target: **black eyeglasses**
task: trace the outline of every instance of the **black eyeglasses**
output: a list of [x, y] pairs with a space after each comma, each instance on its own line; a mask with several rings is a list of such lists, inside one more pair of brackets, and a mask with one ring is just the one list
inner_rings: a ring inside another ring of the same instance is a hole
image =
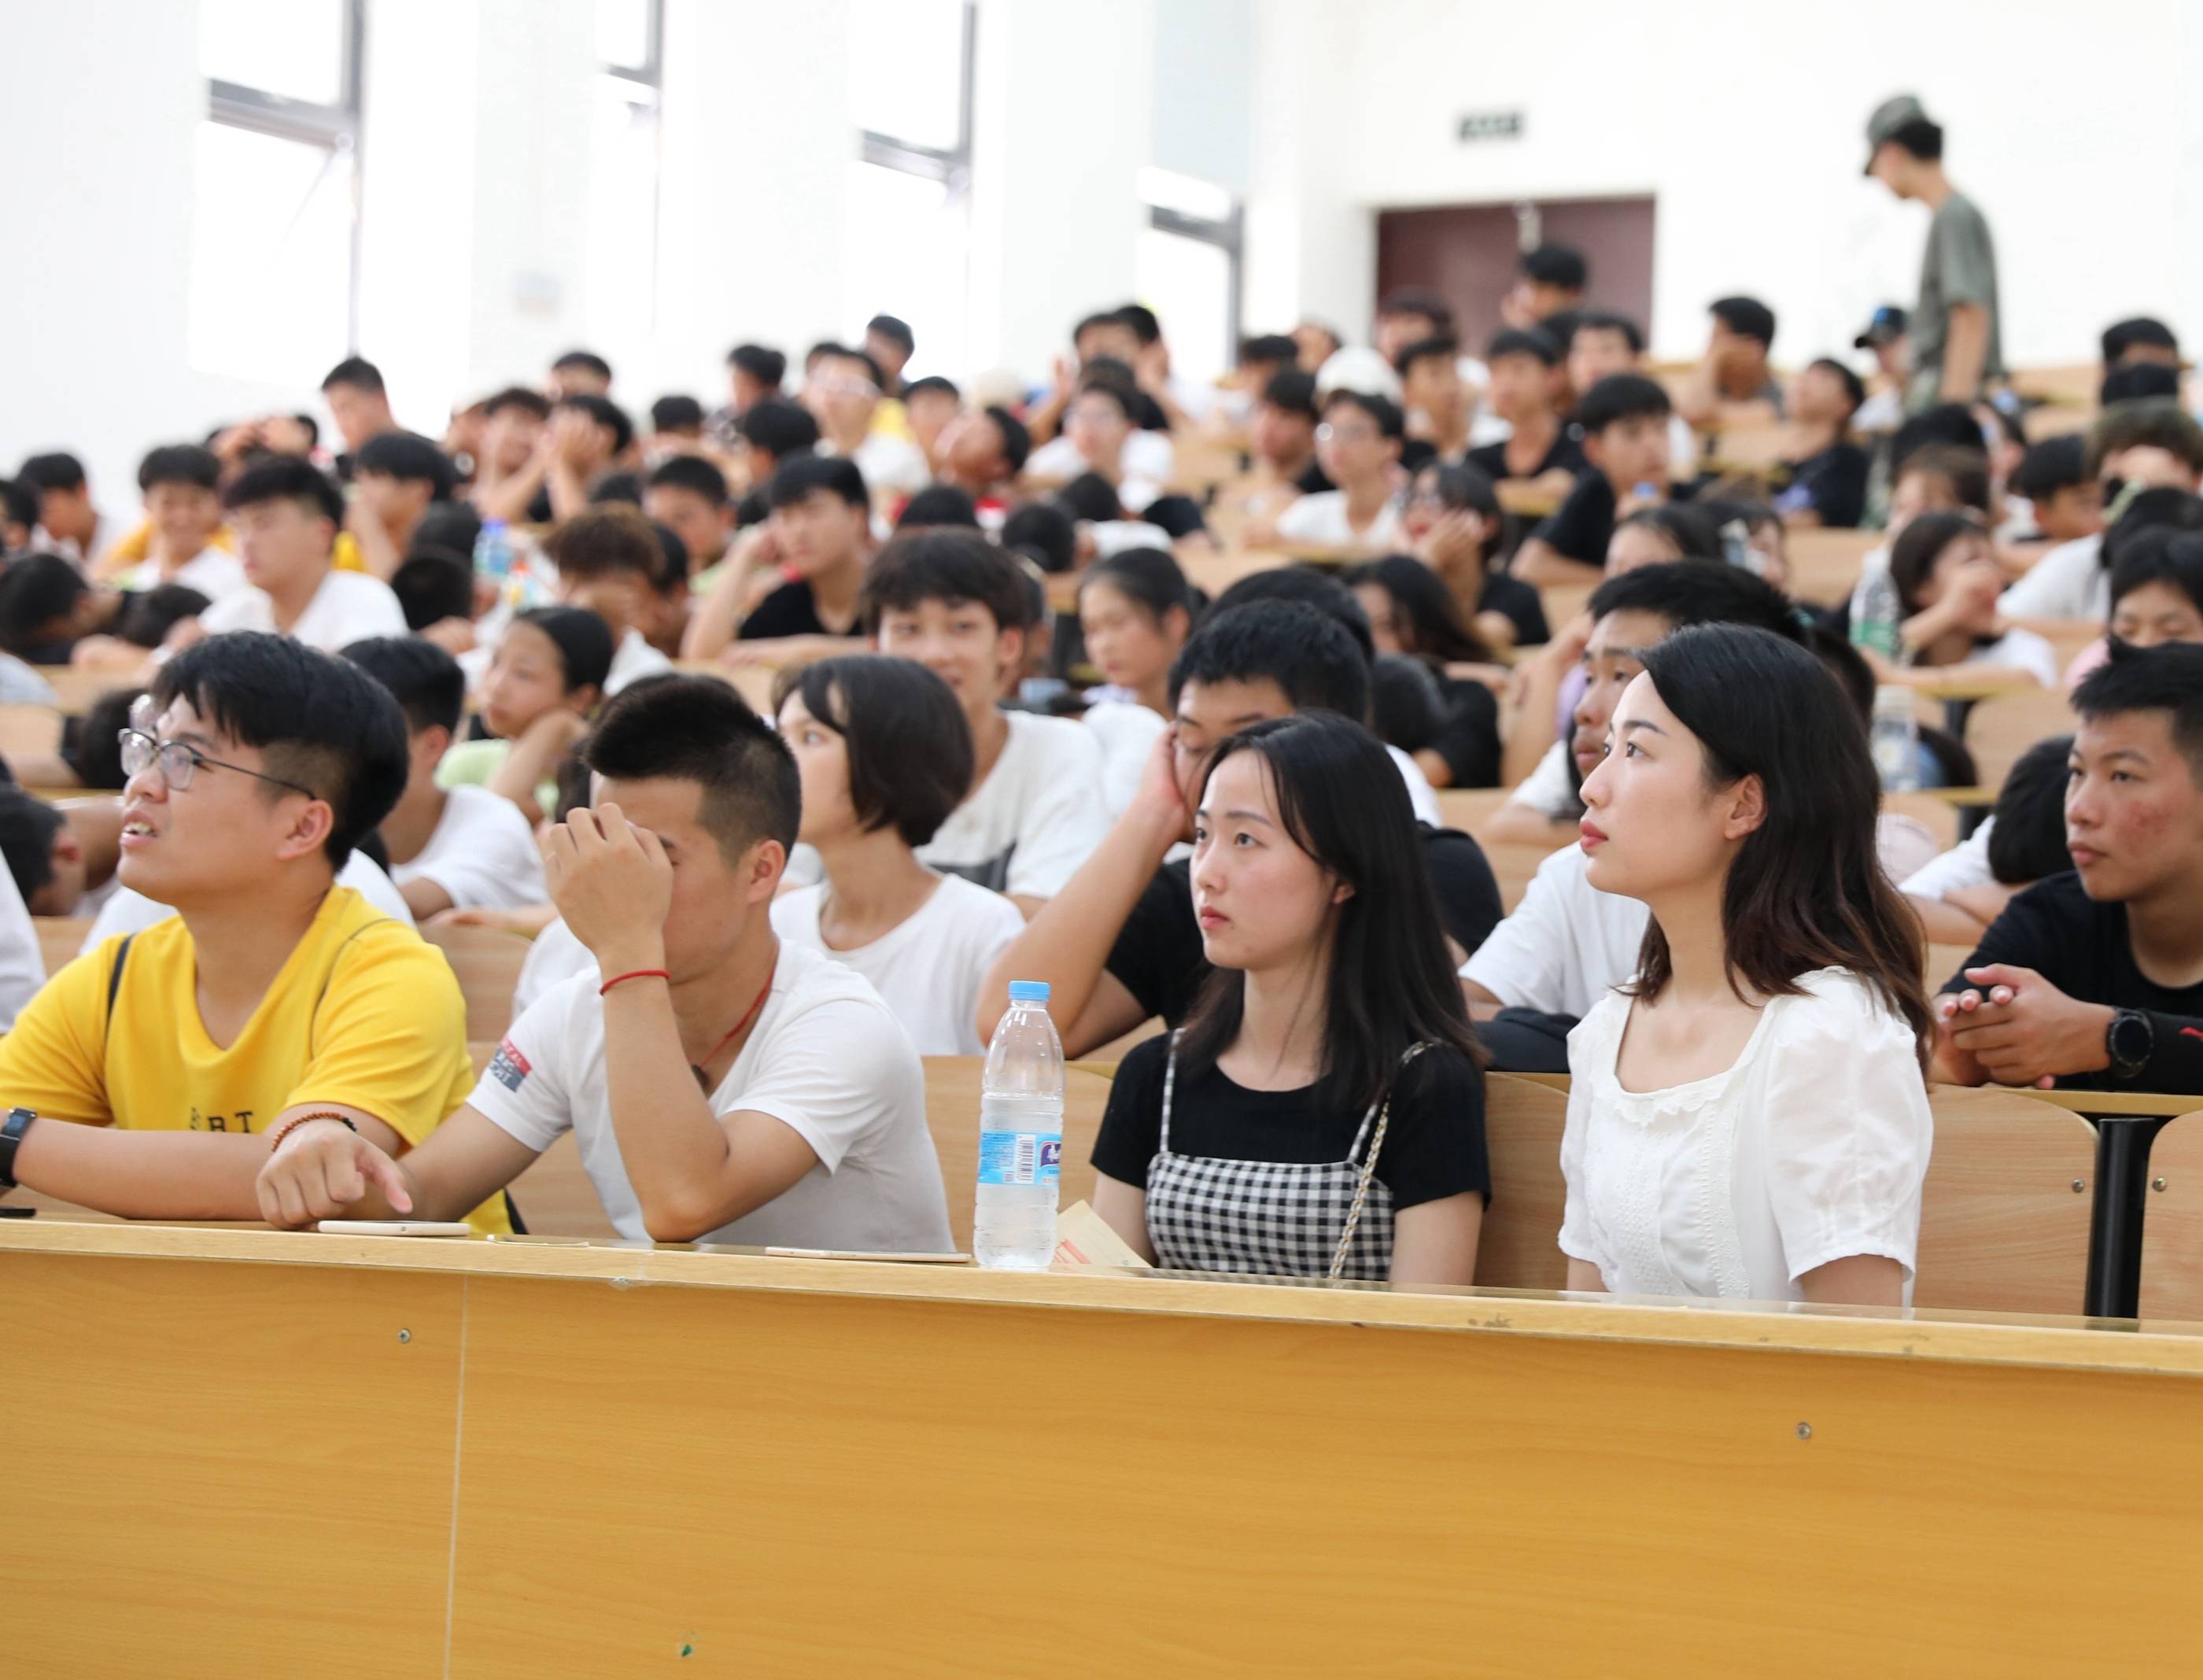
[[189, 788], [198, 768], [203, 766], [232, 771], [286, 787], [311, 798], [317, 797], [311, 790], [290, 780], [210, 758], [186, 742], [178, 741], [159, 742], [148, 733], [127, 726], [118, 731], [121, 768], [127, 778], [134, 778], [151, 766], [157, 766], [162, 779], [169, 790], [180, 792]]

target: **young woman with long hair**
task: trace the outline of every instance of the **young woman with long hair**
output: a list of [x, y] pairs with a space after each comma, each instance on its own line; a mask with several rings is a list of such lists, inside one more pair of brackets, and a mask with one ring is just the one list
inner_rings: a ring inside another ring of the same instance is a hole
[[1606, 756], [1583, 781], [1583, 842], [1591, 886], [1642, 901], [1652, 912], [1634, 979], [1597, 1003], [1569, 1036], [1572, 1086], [1562, 1153], [1568, 1195], [1561, 1238], [1573, 1288], [1631, 1293], [1899, 1305], [1910, 1287], [1931, 1130], [1923, 1073], [1931, 1029], [1915, 924], [1876, 861], [1877, 784], [1863, 729], [1832, 675], [1808, 650], [1764, 630], [1720, 624], [1684, 630], [1646, 650], [1612, 718]]
[[1095, 1151], [1096, 1211], [1145, 1258], [1176, 1269], [1468, 1284], [1490, 1180], [1483, 1134], [1480, 1060], [1444, 938], [1406, 790], [1385, 748], [1358, 724], [1314, 712], [1253, 726], [1221, 742], [1209, 760], [1197, 796], [1191, 879], [1204, 953], [1215, 971], [1181, 1030], [1135, 1047], [1120, 1065]]
[[1489, 666], [1503, 680], [1504, 666], [1480, 635], [1463, 619], [1454, 595], [1436, 573], [1409, 555], [1399, 553], [1356, 566], [1344, 577], [1369, 618], [1373, 643], [1379, 654], [1401, 654], [1424, 664], [1438, 686], [1443, 719], [1427, 745], [1409, 750], [1434, 788], [1498, 786], [1501, 752], [1497, 696], [1493, 685], [1470, 675], [1450, 673], [1449, 666]]

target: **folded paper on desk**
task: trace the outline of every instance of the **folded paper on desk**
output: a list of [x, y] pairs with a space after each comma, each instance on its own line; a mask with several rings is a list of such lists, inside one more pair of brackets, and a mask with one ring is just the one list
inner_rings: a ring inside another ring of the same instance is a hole
[[1058, 1240], [1054, 1257], [1054, 1265], [1080, 1267], [1101, 1266], [1149, 1269], [1149, 1263], [1128, 1246], [1087, 1202], [1081, 1199], [1061, 1211], [1057, 1218]]

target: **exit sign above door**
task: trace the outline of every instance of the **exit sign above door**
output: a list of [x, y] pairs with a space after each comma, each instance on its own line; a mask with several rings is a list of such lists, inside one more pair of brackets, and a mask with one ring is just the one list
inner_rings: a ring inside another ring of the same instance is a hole
[[1518, 109], [1465, 114], [1457, 121], [1457, 140], [1464, 144], [1495, 139], [1519, 139], [1524, 131], [1524, 113]]

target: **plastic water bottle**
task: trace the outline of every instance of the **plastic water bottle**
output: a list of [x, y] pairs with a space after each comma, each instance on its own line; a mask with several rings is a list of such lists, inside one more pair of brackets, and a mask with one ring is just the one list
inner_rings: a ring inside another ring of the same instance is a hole
[[512, 571], [515, 551], [506, 521], [493, 518], [483, 522], [474, 546], [473, 562], [476, 573], [500, 587], [500, 590]]
[[1900, 685], [1884, 684], [1876, 688], [1870, 735], [1871, 754], [1881, 788], [1886, 792], [1917, 791], [1920, 785], [1917, 752], [1917, 729], [1911, 689]]
[[1886, 566], [1876, 568], [1864, 582], [1851, 624], [1851, 639], [1854, 646], [1875, 650], [1891, 664], [1901, 663], [1899, 625], [1902, 616], [1902, 607], [1897, 584]]
[[1050, 988], [1043, 982], [1013, 981], [1009, 985], [1010, 1007], [996, 1027], [987, 1056], [982, 1085], [981, 1128], [973, 1235], [975, 1257], [983, 1267], [1036, 1270], [1049, 1266], [1055, 1249], [1065, 1086], [1064, 1060], [1060, 1038], [1046, 1009]]

